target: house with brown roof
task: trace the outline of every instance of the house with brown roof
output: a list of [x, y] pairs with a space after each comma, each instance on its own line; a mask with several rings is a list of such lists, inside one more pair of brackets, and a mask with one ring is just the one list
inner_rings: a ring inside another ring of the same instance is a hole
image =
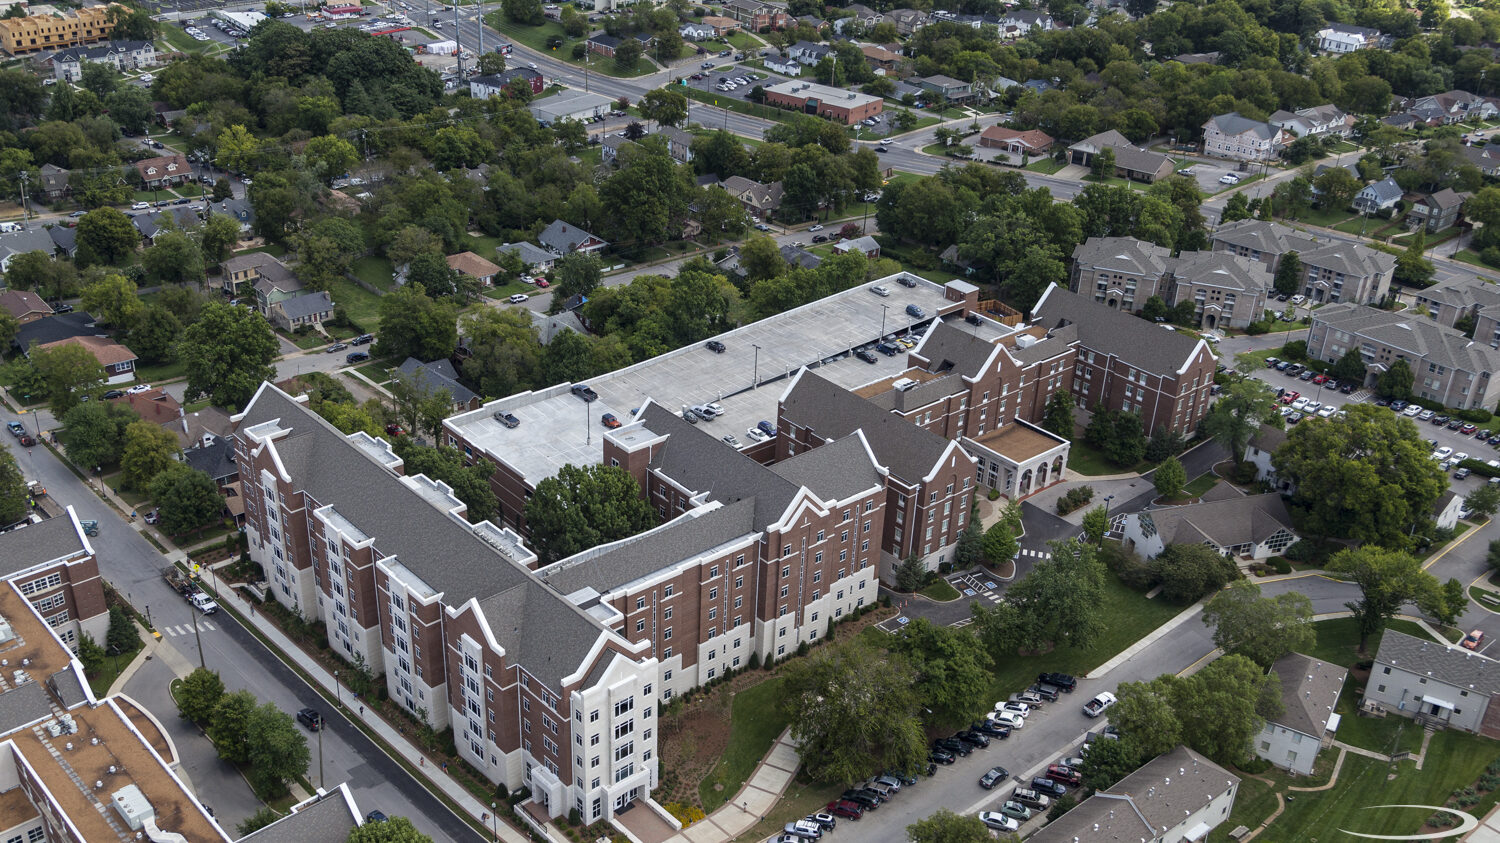
[[890, 72], [896, 70], [905, 59], [901, 54], [876, 45], [865, 45], [860, 48], [868, 63], [875, 69]]
[[1055, 140], [1049, 135], [1039, 130], [1016, 130], [998, 126], [990, 126], [980, 134], [979, 146], [986, 148], [996, 148], [1018, 156], [1027, 155], [1034, 156], [1046, 154]]
[[38, 345], [41, 348], [48, 349], [61, 347], [65, 345], [78, 345], [90, 352], [104, 369], [106, 376], [106, 383], [113, 385], [127, 383], [135, 379], [135, 367], [136, 355], [124, 346], [108, 338], [95, 336], [78, 336]]
[[170, 155], [146, 159], [135, 163], [135, 167], [138, 175], [145, 188], [149, 190], [183, 183], [192, 178], [191, 166], [184, 155], [177, 153]]
[[484, 286], [492, 286], [496, 277], [500, 271], [500, 267], [470, 251], [466, 251], [446, 257], [446, 261], [450, 268], [477, 281]]
[[20, 323], [24, 324], [53, 315], [53, 311], [37, 293], [31, 291], [10, 289], [0, 290], [0, 306]]
[[109, 399], [113, 403], [127, 405], [144, 420], [169, 429], [180, 439], [184, 438], [183, 409], [180, 402], [161, 388], [155, 388], [142, 392], [125, 394]]

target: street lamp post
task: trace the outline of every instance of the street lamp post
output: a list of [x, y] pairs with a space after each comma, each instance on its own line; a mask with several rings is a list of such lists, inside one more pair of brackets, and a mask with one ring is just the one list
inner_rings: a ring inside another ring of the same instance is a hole
[[319, 724], [318, 735], [319, 778], [319, 790], [324, 789], [324, 765], [323, 756], [322, 737], [323, 727], [327, 725], [325, 720]]
[[1106, 521], [1104, 533], [1101, 537], [1100, 544], [1101, 548], [1104, 536], [1106, 536], [1109, 531], [1108, 515], [1110, 502], [1114, 499], [1114, 495], [1106, 495], [1104, 498], [1104, 510]]
[[752, 344], [754, 351], [754, 357], [752, 381], [752, 388], [755, 388], [758, 384], [758, 355], [761, 347], [757, 344]]
[[335, 681], [336, 699], [336, 708], [341, 708], [341, 689], [339, 683], [339, 671], [334, 669], [333, 676]]
[[490, 805], [491, 809], [492, 834], [495, 840], [498, 841], [498, 824], [497, 803], [492, 801]]
[[884, 338], [887, 315], [888, 309], [888, 305], [882, 304], [882, 320], [880, 332], [880, 339]]

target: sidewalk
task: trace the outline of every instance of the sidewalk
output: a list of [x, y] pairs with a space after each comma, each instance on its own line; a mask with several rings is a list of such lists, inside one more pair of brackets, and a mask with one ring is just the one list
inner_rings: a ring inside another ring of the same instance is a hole
[[780, 735], [768, 754], [760, 761], [752, 775], [737, 794], [703, 820], [666, 839], [665, 843], [719, 843], [733, 839], [746, 832], [762, 820], [775, 805], [794, 777], [800, 761], [788, 729]]

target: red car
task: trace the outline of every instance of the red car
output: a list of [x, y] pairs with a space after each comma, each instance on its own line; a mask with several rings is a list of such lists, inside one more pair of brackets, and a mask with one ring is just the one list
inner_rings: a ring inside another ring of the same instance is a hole
[[1472, 650], [1478, 650], [1479, 646], [1485, 637], [1485, 633], [1481, 630], [1476, 629], [1468, 634], [1461, 642], [1461, 647]]
[[837, 817], [857, 820], [862, 817], [862, 809], [860, 805], [851, 801], [845, 800], [836, 800], [827, 804], [826, 810]]
[[1288, 391], [1281, 396], [1281, 403], [1289, 405], [1295, 401], [1300, 395], [1300, 393], [1296, 391]]
[[1460, 433], [1466, 435], [1474, 434], [1477, 429], [1477, 425], [1470, 423], [1465, 423], [1460, 429]]
[[613, 429], [621, 427], [621, 422], [614, 414], [606, 413], [601, 418], [601, 422], [606, 428]]
[[544, 278], [540, 278], [535, 279], [535, 286], [539, 288], [545, 289], [550, 286], [549, 282]]
[[1329, 376], [1325, 374], [1318, 374], [1312, 379], [1312, 383], [1320, 385], [1325, 383], [1329, 380]]
[[1051, 780], [1072, 786], [1078, 786], [1081, 782], [1081, 776], [1075, 769], [1059, 764], [1053, 764], [1048, 766], [1046, 773], [1046, 777]]
[[394, 424], [388, 424], [385, 428], [387, 434], [394, 436], [399, 436], [404, 434], [404, 430], [400, 425]]

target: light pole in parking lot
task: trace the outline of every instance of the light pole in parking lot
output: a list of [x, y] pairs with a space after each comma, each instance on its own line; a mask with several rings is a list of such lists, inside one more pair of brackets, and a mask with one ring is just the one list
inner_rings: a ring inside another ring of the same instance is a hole
[[1108, 535], [1109, 530], [1108, 515], [1110, 502], [1112, 501], [1115, 496], [1113, 495], [1106, 495], [1103, 500], [1104, 502], [1104, 510], [1106, 521], [1106, 528], [1102, 537], [1101, 535], [1100, 546], [1102, 546], [1103, 537]]
[[888, 305], [882, 304], [882, 320], [880, 332], [880, 337], [883, 339], [885, 331], [887, 313], [888, 309]]
[[757, 344], [752, 344], [754, 351], [754, 357], [752, 381], [752, 388], [758, 387], [758, 355], [761, 347]]

